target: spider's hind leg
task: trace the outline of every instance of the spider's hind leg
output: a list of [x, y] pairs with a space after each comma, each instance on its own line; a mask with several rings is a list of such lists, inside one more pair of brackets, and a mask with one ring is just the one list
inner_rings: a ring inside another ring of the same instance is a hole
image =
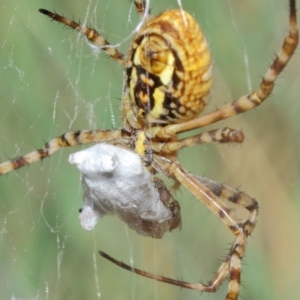
[[[147, 2], [149, 2], [149, 0], [134, 0], [134, 2], [136, 9], [137, 12], [141, 19], [142, 18], [143, 18], [145, 14], [145, 11], [147, 7]], [[151, 12], [148, 6], [148, 16], [150, 16]]]
[[99, 32], [92, 28], [82, 26], [82, 25], [74, 21], [64, 17], [56, 13], [54, 13], [45, 9], [39, 9], [39, 12], [46, 15], [52, 19], [69, 27], [72, 28], [82, 34], [93, 44], [97, 47], [101, 48], [111, 57], [117, 62], [122, 65], [126, 64], [125, 63], [124, 55], [118, 51], [115, 47], [111, 46], [110, 44]]

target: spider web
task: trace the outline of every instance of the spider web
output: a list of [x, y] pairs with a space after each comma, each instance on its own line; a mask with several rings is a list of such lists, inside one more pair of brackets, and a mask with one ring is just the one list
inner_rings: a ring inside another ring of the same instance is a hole
[[[162, 240], [140, 237], [116, 218], [108, 217], [101, 220], [92, 232], [82, 230], [78, 218], [78, 210], [82, 204], [82, 190], [78, 172], [67, 160], [69, 154], [78, 149], [65, 149], [46, 160], [0, 178], [0, 250], [1, 298], [6, 299], [199, 299], [199, 293], [151, 281], [126, 272], [103, 260], [97, 253], [100, 249], [121, 260], [151, 272], [194, 282], [210, 280], [233, 238], [225, 227], [196, 199], [182, 189], [176, 196], [182, 206], [183, 228], [166, 234]], [[40, 147], [46, 141], [68, 131], [99, 128], [108, 129], [121, 127], [119, 112], [122, 83], [122, 68], [101, 52], [87, 44], [85, 39], [55, 23], [38, 13], [39, 8], [54, 10], [98, 29], [111, 43], [119, 45], [124, 54], [139, 21], [130, 1], [108, 0], [72, 1], [15, 1], [1, 3], [0, 78], [0, 157], [2, 161], [24, 154]], [[245, 299], [282, 299], [288, 290], [291, 300], [299, 294], [300, 260], [298, 255], [300, 248], [299, 153], [299, 55], [296, 55], [282, 76], [272, 97], [261, 108], [214, 126], [228, 126], [243, 130], [247, 138], [243, 146], [210, 145], [183, 150], [179, 158], [187, 170], [236, 187], [242, 185], [242, 189], [259, 200], [262, 209], [258, 225], [249, 244], [242, 274], [244, 287], [241, 294]], [[263, 74], [281, 45], [288, 28], [288, 1], [275, 0], [261, 1], [211, 0], [153, 1], [149, 4], [154, 15], [169, 8], [182, 7], [196, 16], [206, 34], [214, 57], [215, 82], [211, 100], [206, 112], [256, 88]], [[225, 284], [215, 295], [201, 295], [201, 299], [223, 299], [227, 288]]]

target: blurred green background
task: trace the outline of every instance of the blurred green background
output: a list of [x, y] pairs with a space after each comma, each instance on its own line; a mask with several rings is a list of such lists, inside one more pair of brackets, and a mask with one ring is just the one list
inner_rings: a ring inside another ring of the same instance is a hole
[[[81, 207], [82, 191], [77, 170], [67, 162], [68, 155], [78, 149], [61, 151], [45, 161], [1, 177], [0, 182], [0, 292], [3, 299], [200, 299], [199, 292], [186, 290], [145, 279], [120, 269], [104, 260], [96, 253], [100, 249], [117, 258], [148, 271], [193, 282], [210, 280], [234, 239], [222, 223], [197, 200], [183, 189], [175, 196], [181, 203], [183, 219], [183, 230], [166, 234], [162, 240], [139, 237], [116, 218], [107, 217], [100, 221], [93, 232], [86, 232], [80, 227], [77, 210]], [[125, 54], [130, 38], [124, 41], [136, 26], [138, 18], [129, 0], [107, 0], [71, 1], [45, 0], [17, 1], [1, 1], [0, 36], [0, 160], [4, 161], [41, 147], [44, 142], [65, 132], [81, 129], [120, 127], [119, 109], [122, 86], [122, 68], [87, 44], [84, 38], [45, 17], [38, 12], [39, 7], [53, 10], [97, 28], [112, 43], [121, 43], [121, 49]], [[296, 299], [300, 293], [300, 218], [299, 169], [300, 61], [298, 52], [280, 77], [271, 98], [258, 109], [210, 127], [229, 126], [243, 131], [247, 137], [243, 145], [207, 145], [181, 151], [179, 159], [188, 170], [234, 187], [239, 187], [259, 201], [261, 209], [258, 225], [249, 241], [242, 272], [242, 299]], [[197, 0], [184, 0], [183, 7], [194, 14], [206, 33], [214, 59], [215, 81], [211, 100], [206, 112], [256, 88], [279, 48], [288, 29], [288, 1], [276, 0]], [[178, 6], [177, 0], [153, 1], [150, 5], [154, 14]], [[227, 288], [227, 281], [216, 294], [202, 294], [201, 299], [224, 299]]]

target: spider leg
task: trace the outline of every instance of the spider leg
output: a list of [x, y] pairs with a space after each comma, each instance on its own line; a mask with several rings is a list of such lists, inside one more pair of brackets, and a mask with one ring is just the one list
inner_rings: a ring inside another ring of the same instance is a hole
[[249, 216], [246, 221], [240, 224], [244, 229], [247, 236], [251, 234], [255, 227], [257, 222], [259, 210], [258, 203], [256, 200], [245, 193], [239, 190], [209, 179], [198, 175], [192, 174], [196, 179], [203, 184], [216, 196], [226, 200], [230, 202], [241, 206], [249, 211]]
[[64, 17], [60, 15], [49, 11], [45, 9], [39, 9], [39, 13], [40, 12], [50, 17], [51, 19], [70, 27], [84, 35], [85, 35], [88, 40], [96, 46], [103, 49], [105, 52], [117, 62], [122, 65], [126, 64], [125, 63], [124, 55], [121, 53], [115, 48], [110, 45], [108, 41], [104, 39], [102, 35], [94, 29], [93, 28], [85, 27], [74, 21]]
[[195, 119], [182, 123], [168, 125], [164, 127], [156, 126], [148, 129], [146, 135], [149, 137], [155, 137], [168, 138], [178, 133], [188, 131], [192, 129], [199, 128], [239, 114], [254, 108], [261, 104], [266, 99], [267, 99], [273, 90], [276, 79], [286, 66], [293, 54], [298, 44], [299, 35], [298, 34], [296, 10], [296, 0], [289, 0], [290, 8], [290, 26], [289, 33], [284, 40], [282, 48], [267, 71], [262, 80], [258, 89], [250, 94], [245, 95], [234, 101], [223, 106], [216, 110]]
[[[134, 0], [134, 3], [136, 7], [137, 12], [141, 19], [142, 18], [145, 16], [145, 10], [147, 6], [147, 5], [145, 0]], [[151, 11], [150, 10], [148, 6], [148, 8], [147, 17], [151, 15]], [[148, 2], [149, 2], [148, 0], [146, 1]]]
[[[231, 248], [228, 257], [222, 265], [213, 279], [206, 287], [212, 292], [216, 290], [227, 275], [226, 270], [228, 271], [230, 278], [228, 293], [226, 299], [237, 299], [239, 292], [240, 279], [241, 261], [244, 255], [246, 244], [247, 235], [252, 231], [255, 226], [258, 214], [258, 206], [255, 200], [248, 197], [244, 197], [245, 194], [238, 192], [234, 194], [232, 190], [220, 189], [221, 185], [219, 187], [219, 194], [223, 197], [231, 196], [230, 201], [243, 206], [251, 212], [250, 216], [244, 223], [240, 223], [230, 209], [207, 187], [210, 183], [213, 187], [217, 187], [210, 182], [204, 184], [185, 170], [182, 167], [178, 162], [172, 162], [163, 157], [155, 155], [153, 165], [164, 174], [177, 180], [182, 184], [193, 194], [207, 206], [213, 213], [217, 215], [236, 237], [236, 241]], [[217, 189], [214, 190], [217, 194]]]
[[[134, 267], [129, 266], [121, 261], [115, 259], [103, 251], [99, 251], [100, 255], [111, 262], [122, 268], [135, 273], [144, 277], [152, 279], [158, 281], [170, 284], [184, 288], [201, 291], [202, 292], [216, 292], [221, 284], [225, 280], [228, 275], [230, 267], [230, 259], [232, 259], [233, 252], [235, 245], [238, 245], [238, 243], [246, 243], [246, 242], [241, 235], [232, 247], [230, 252], [226, 259], [221, 265], [218, 270], [216, 274], [208, 284], [192, 283], [180, 280], [176, 280], [171, 278], [160, 275], [153, 274]], [[239, 282], [237, 287], [230, 288], [227, 295], [226, 300], [233, 300], [237, 299], [238, 294], [239, 290]], [[230, 277], [234, 279], [236, 275], [240, 276], [239, 273], [234, 275]], [[233, 279], [233, 284], [231, 283], [229, 284], [234, 285], [235, 281]], [[237, 261], [240, 262], [240, 260]]]
[[109, 130], [105, 131], [99, 130], [81, 130], [79, 131], [66, 133], [56, 138], [55, 138], [44, 144], [43, 148], [31, 152], [23, 156], [21, 156], [0, 164], [0, 175], [1, 175], [37, 161], [39, 161], [51, 155], [58, 150], [64, 147], [71, 147], [83, 144], [87, 144], [101, 142], [106, 142], [112, 144], [116, 144], [123, 145], [127, 144], [127, 140], [126, 133], [120, 130]]
[[[208, 284], [192, 283], [187, 282], [153, 274], [130, 266], [113, 258], [100, 250], [99, 254], [113, 263], [125, 269], [145, 277], [185, 288], [207, 292], [215, 292], [228, 275], [230, 275], [230, 281], [226, 300], [232, 300], [237, 299], [239, 291], [240, 279], [241, 260], [245, 251], [247, 237], [253, 230], [256, 224], [258, 216], [258, 205], [257, 201], [246, 194], [240, 191], [219, 183], [213, 181], [206, 178], [190, 174], [181, 167], [177, 162], [170, 164], [163, 160], [160, 160], [156, 157], [158, 163], [164, 165], [165, 171], [169, 171], [175, 178], [183, 184], [207, 206], [213, 212], [219, 216], [222, 220], [237, 237], [235, 242], [232, 246], [225, 260], [221, 265], [215, 275]], [[218, 197], [224, 198], [233, 203], [240, 205], [248, 210], [251, 213], [245, 222], [239, 223], [230, 211]]]
[[154, 185], [157, 190], [159, 194], [160, 201], [162, 201], [166, 207], [170, 210], [172, 214], [172, 218], [169, 231], [171, 231], [174, 229], [178, 228], [181, 230], [182, 226], [180, 210], [181, 210], [180, 205], [172, 196], [171, 193], [166, 186], [163, 180], [160, 179], [156, 177], [154, 177]]
[[[115, 259], [106, 253], [102, 251], [99, 251], [99, 254], [106, 259], [122, 268], [135, 273], [142, 276], [158, 281], [162, 282], [167, 283], [185, 288], [202, 291], [207, 292], [212, 292], [206, 285], [202, 284], [195, 284], [179, 280], [174, 280], [174, 279], [163, 276], [150, 273], [128, 265], [122, 262]], [[221, 282], [226, 278], [228, 271], [228, 269], [223, 277]]]
[[180, 149], [185, 147], [189, 147], [198, 144], [202, 144], [214, 142], [225, 143], [242, 143], [244, 140], [244, 135], [241, 131], [237, 131], [230, 128], [226, 127], [223, 128], [206, 132], [190, 137], [175, 141], [167, 142], [152, 142], [151, 146], [153, 150], [159, 153], [172, 153]]

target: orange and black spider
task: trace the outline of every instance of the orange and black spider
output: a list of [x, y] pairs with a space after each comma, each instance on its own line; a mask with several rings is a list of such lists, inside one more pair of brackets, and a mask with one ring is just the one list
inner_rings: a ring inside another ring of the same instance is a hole
[[[66, 133], [46, 143], [41, 149], [0, 164], [0, 175], [48, 157], [61, 148], [93, 143], [107, 143], [136, 152], [152, 174], [160, 173], [174, 181], [173, 193], [181, 184], [201, 201], [226, 225], [236, 238], [226, 258], [214, 276], [207, 284], [191, 283], [151, 274], [137, 269], [115, 260], [101, 251], [102, 256], [124, 268], [147, 277], [179, 286], [205, 292], [215, 292], [226, 278], [230, 278], [226, 300], [234, 300], [238, 298], [240, 288], [241, 262], [245, 252], [247, 238], [255, 228], [258, 216], [258, 204], [254, 199], [239, 191], [218, 183], [190, 174], [177, 160], [177, 152], [182, 148], [211, 142], [228, 143], [243, 143], [244, 133], [227, 127], [205, 132], [185, 138], [179, 138], [178, 134], [191, 131], [245, 112], [256, 107], [266, 100], [273, 90], [275, 81], [292, 57], [298, 43], [298, 32], [296, 16], [296, 0], [289, 0], [289, 32], [284, 41], [281, 49], [265, 74], [258, 88], [251, 93], [243, 96], [213, 111], [200, 116], [207, 103], [212, 84], [212, 59], [206, 39], [196, 20], [187, 12], [177, 9], [164, 12], [153, 18], [144, 0], [134, 0], [138, 14], [143, 17], [144, 22], [131, 44], [128, 54], [125, 56], [111, 46], [96, 30], [82, 26], [75, 22], [44, 9], [40, 9], [41, 13], [80, 32], [91, 42], [102, 49], [117, 62], [124, 67], [124, 83], [121, 108], [122, 128], [117, 130], [82, 130]], [[250, 215], [242, 223], [221, 199], [227, 200], [248, 210]], [[169, 200], [170, 195], [164, 188], [160, 191], [161, 199]], [[179, 205], [169, 208], [179, 214]], [[173, 227], [179, 226], [180, 222], [179, 217]]]

